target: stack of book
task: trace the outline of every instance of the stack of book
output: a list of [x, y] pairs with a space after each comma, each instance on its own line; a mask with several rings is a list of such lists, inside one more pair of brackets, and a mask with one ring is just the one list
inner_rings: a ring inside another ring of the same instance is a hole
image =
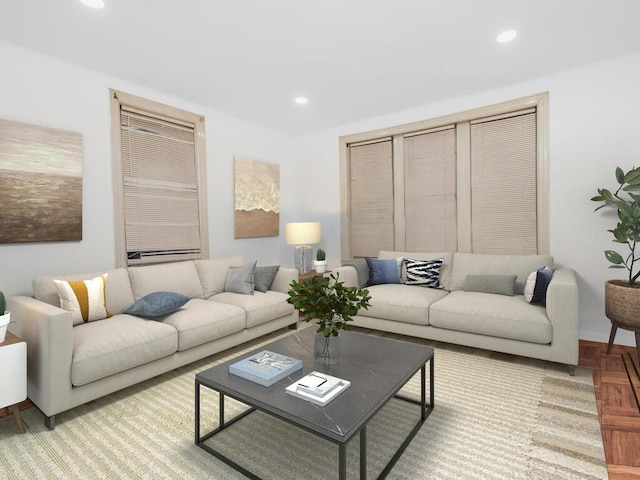
[[303, 364], [301, 360], [290, 357], [269, 351], [265, 350], [234, 363], [229, 366], [229, 373], [246, 379], [264, 386], [268, 387], [292, 374], [294, 372], [302, 368]]
[[319, 372], [314, 371], [295, 382], [286, 388], [286, 393], [311, 402], [318, 405], [323, 406], [327, 404], [350, 386], [351, 382]]

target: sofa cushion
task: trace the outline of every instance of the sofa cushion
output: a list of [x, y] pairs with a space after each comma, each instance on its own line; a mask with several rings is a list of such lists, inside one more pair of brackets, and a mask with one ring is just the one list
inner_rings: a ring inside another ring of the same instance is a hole
[[553, 257], [546, 255], [495, 255], [481, 254], [455, 253], [453, 256], [453, 263], [451, 273], [451, 281], [449, 290], [463, 290], [467, 276], [471, 274], [478, 275], [510, 275], [515, 274], [517, 277], [514, 293], [517, 295], [523, 295], [524, 283], [531, 272], [547, 265], [553, 269]]
[[448, 292], [441, 290], [401, 284], [384, 284], [367, 287], [371, 296], [370, 307], [359, 311], [358, 316], [376, 317], [384, 319], [421, 325], [429, 325], [429, 306], [435, 302], [445, 297]]
[[228, 268], [231, 266], [240, 266], [246, 263], [242, 256], [232, 256], [222, 258], [198, 260], [194, 261], [201, 284], [204, 291], [204, 298], [206, 299], [213, 295], [224, 291]]
[[409, 258], [404, 258], [404, 262], [406, 278], [405, 283], [408, 285], [416, 285], [433, 288], [443, 288], [439, 281], [441, 266], [442, 268], [443, 259], [425, 260], [420, 260]]
[[224, 292], [213, 296], [208, 299], [212, 302], [230, 305], [242, 308], [246, 313], [246, 328], [250, 328], [290, 314], [294, 311], [294, 307], [285, 301], [289, 295], [274, 291], [268, 291], [266, 292], [254, 292], [254, 295], [245, 295], [228, 292]]
[[178, 333], [173, 327], [157, 322], [127, 315], [116, 315], [111, 318], [79, 325], [73, 329], [73, 353], [71, 371], [73, 385], [80, 386], [153, 361], [172, 354], [177, 350], [178, 342]]
[[[453, 259], [453, 253], [449, 252], [415, 252], [393, 251], [381, 250], [379, 253], [378, 258], [383, 259], [403, 257], [418, 260], [426, 260], [443, 259], [443, 263], [440, 270], [440, 275], [439, 282], [445, 290], [450, 290], [449, 286]], [[406, 282], [406, 268], [403, 264], [401, 272], [401, 281]]]
[[60, 307], [65, 310], [69, 311], [74, 325], [104, 319], [111, 316], [106, 307], [106, 289], [107, 273], [93, 278], [85, 280], [63, 280], [55, 279], [53, 280], [60, 298]]
[[544, 303], [546, 300], [546, 294], [548, 286], [551, 281], [553, 274], [549, 268], [545, 266], [531, 273], [526, 279], [524, 287], [524, 296], [526, 301], [530, 303]]
[[401, 266], [403, 259], [402, 257], [394, 259], [380, 259], [366, 258], [369, 271], [369, 278], [367, 284], [367, 286], [382, 284], [397, 284], [401, 283], [400, 276]]
[[179, 309], [190, 300], [187, 296], [172, 292], [155, 292], [145, 296], [126, 309], [123, 313], [144, 317], [149, 317], [153, 318], [173, 313]]
[[514, 291], [516, 279], [516, 275], [468, 275], [464, 285], [464, 291], [471, 292], [488, 293], [512, 296], [514, 295]]
[[[106, 296], [106, 309], [112, 314], [119, 314], [134, 302], [133, 295], [128, 274], [126, 268], [120, 268], [107, 271]], [[105, 273], [106, 272], [97, 272], [67, 275], [63, 275], [52, 277], [36, 277], [32, 282], [34, 298], [54, 306], [60, 306], [60, 298], [53, 280], [55, 279], [64, 280], [85, 280], [94, 278]]]
[[196, 267], [193, 261], [183, 261], [163, 264], [133, 267], [128, 268], [129, 276], [134, 297], [136, 301], [151, 293], [162, 291], [166, 291], [178, 293], [186, 296], [190, 298], [203, 298], [203, 289], [197, 271]]
[[270, 288], [279, 270], [280, 266], [278, 265], [274, 265], [272, 266], [256, 266], [254, 273], [254, 286], [255, 290], [262, 292], [267, 292]]
[[218, 304], [202, 299], [192, 299], [179, 310], [174, 313], [168, 315], [163, 319], [163, 323], [171, 326], [178, 331], [178, 350], [181, 351], [242, 331], [246, 324], [246, 311], [232, 305]]
[[253, 294], [254, 290], [254, 273], [256, 264], [256, 260], [255, 262], [240, 266], [231, 266], [228, 268], [224, 291], [241, 294]]
[[443, 299], [431, 305], [429, 316], [431, 325], [435, 327], [542, 344], [550, 344], [552, 337], [552, 327], [547, 317], [544, 307], [527, 303], [522, 295], [509, 296], [474, 292], [453, 291]]

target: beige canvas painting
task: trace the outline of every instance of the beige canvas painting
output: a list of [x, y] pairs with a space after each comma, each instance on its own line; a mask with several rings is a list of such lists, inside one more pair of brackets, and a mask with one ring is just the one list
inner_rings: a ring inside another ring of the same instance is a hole
[[52, 242], [59, 241], [78, 241], [82, 239], [82, 135], [78, 133], [4, 120], [0, 120], [0, 243]]
[[235, 156], [234, 160], [235, 198], [234, 223], [235, 227], [235, 238], [279, 236], [279, 198], [280, 184], [279, 165], [265, 162], [256, 161]]

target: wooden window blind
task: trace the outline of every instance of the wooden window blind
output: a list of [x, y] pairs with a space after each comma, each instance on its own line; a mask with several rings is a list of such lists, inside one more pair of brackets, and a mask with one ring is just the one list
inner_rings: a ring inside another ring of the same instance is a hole
[[194, 126], [176, 123], [138, 111], [130, 110], [122, 105], [120, 118], [121, 128], [121, 148], [125, 234], [127, 265], [144, 264], [201, 258], [200, 212]]
[[495, 117], [471, 122], [471, 231], [472, 251], [476, 253], [499, 254], [535, 254], [538, 250], [536, 209], [537, 205], [536, 156], [536, 114], [534, 109], [507, 116]]
[[405, 221], [405, 248], [409, 251], [417, 252], [457, 251], [456, 176], [455, 135], [454, 125], [435, 131], [409, 135], [404, 137], [404, 199]]
[[391, 138], [374, 143], [350, 145], [350, 179], [352, 238], [352, 256], [357, 257], [376, 257], [381, 249], [394, 250], [394, 207], [392, 143]]

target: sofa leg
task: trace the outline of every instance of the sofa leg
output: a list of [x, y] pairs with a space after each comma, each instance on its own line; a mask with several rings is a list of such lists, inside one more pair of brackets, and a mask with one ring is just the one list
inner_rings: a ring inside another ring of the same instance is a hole
[[44, 423], [48, 430], [54, 430], [55, 426], [55, 415], [49, 416], [44, 415]]
[[576, 367], [572, 365], [569, 365], [568, 367], [568, 371], [570, 376], [575, 376], [575, 371]]
[[288, 329], [295, 330], [299, 329], [298, 328], [298, 322], [291, 324], [288, 326]]

